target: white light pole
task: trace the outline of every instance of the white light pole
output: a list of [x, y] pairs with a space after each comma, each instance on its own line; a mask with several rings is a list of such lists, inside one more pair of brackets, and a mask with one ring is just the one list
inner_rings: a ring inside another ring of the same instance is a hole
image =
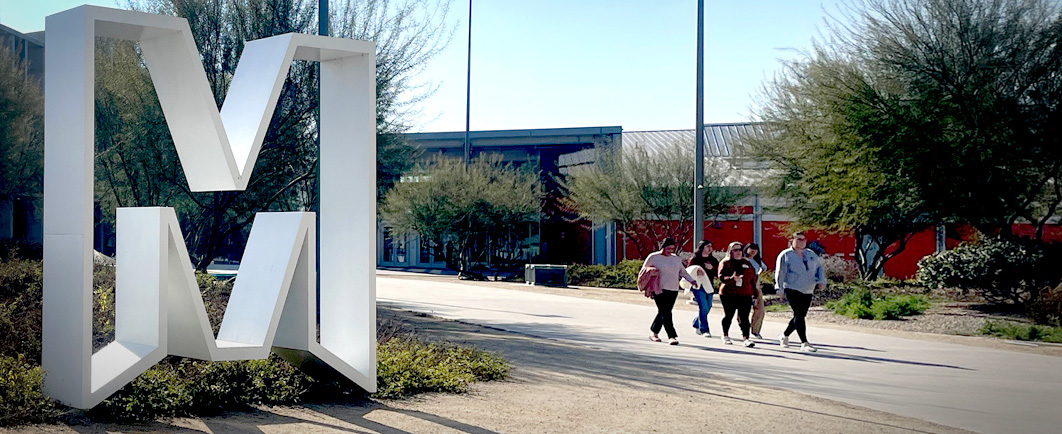
[[470, 164], [471, 156], [471, 147], [469, 135], [470, 127], [470, 74], [471, 52], [471, 42], [472, 33], [471, 29], [472, 17], [472, 0], [469, 0], [468, 36], [467, 64], [466, 69], [466, 123], [463, 153], [463, 159], [466, 167]]
[[696, 104], [695, 159], [694, 208], [693, 237], [694, 249], [704, 238], [703, 230], [704, 216], [703, 210], [704, 190], [704, 97], [703, 93], [704, 79], [704, 0], [698, 0], [696, 74]]

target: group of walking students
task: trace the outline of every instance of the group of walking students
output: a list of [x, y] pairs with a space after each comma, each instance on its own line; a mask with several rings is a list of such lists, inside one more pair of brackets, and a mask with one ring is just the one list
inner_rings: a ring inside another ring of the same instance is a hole
[[[658, 311], [650, 327], [650, 341], [663, 342], [659, 335], [661, 328], [665, 331], [671, 345], [678, 345], [678, 335], [674, 327], [672, 312], [680, 290], [690, 290], [698, 308], [698, 314], [692, 324], [696, 334], [711, 338], [707, 316], [712, 306], [714, 294], [718, 294], [724, 310], [722, 322], [722, 342], [727, 345], [734, 343], [728, 333], [736, 313], [744, 347], [752, 348], [756, 343], [750, 338], [763, 339], [760, 333], [765, 312], [762, 290], [758, 282], [760, 273], [768, 268], [760, 255], [760, 248], [754, 243], [730, 242], [721, 262], [713, 256], [713, 247], [710, 241], [701, 241], [688, 262], [676, 255], [677, 246], [674, 240], [666, 238], [661, 242], [660, 250], [651, 254], [646, 258], [638, 275], [638, 288], [655, 301]], [[807, 339], [805, 318], [811, 303], [814, 291], [824, 289], [826, 284], [824, 268], [818, 256], [807, 248], [807, 237], [802, 231], [790, 235], [788, 248], [778, 254], [775, 265], [775, 285], [784, 295], [792, 309], [793, 316], [784, 332], [777, 338], [781, 347], [788, 348], [790, 335], [795, 331], [800, 339], [802, 351], [817, 352]]]

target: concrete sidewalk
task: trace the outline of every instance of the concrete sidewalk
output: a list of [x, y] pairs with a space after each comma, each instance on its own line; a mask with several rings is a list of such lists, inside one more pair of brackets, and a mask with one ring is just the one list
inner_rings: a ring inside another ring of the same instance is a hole
[[[1056, 411], [1062, 399], [1062, 374], [1056, 357], [831, 329], [811, 329], [811, 338], [820, 348], [819, 353], [802, 353], [797, 348], [781, 349], [775, 341], [761, 341], [752, 349], [697, 337], [688, 325], [695, 314], [690, 311], [676, 311], [676, 324], [683, 345], [675, 347], [647, 341], [648, 325], [656, 311], [650, 302], [638, 305], [547, 294], [465, 283], [450, 279], [421, 279], [381, 272], [377, 279], [378, 300], [396, 307], [484, 325], [529, 336], [552, 339], [589, 348], [629, 353], [708, 374], [728, 376], [972, 431], [997, 433], [1054, 432], [1051, 426], [1062, 426], [1062, 412]], [[785, 326], [779, 322], [766, 322], [764, 328], [764, 337], [776, 336]], [[718, 333], [721, 309], [713, 309], [711, 317], [713, 333]]]

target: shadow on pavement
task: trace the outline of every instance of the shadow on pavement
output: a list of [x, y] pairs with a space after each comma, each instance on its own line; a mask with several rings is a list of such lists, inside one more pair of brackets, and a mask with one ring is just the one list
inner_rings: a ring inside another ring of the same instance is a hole
[[399, 429], [364, 418], [370, 413], [376, 411], [383, 411], [392, 412], [419, 419], [423, 421], [446, 427], [463, 433], [474, 434], [499, 434], [494, 431], [425, 412], [391, 407], [379, 402], [374, 402], [365, 407], [336, 406], [332, 405], [324, 406], [310, 406], [311, 409], [339, 420], [382, 434], [412, 434], [411, 432]]
[[[553, 324], [533, 324], [549, 336], [571, 336], [573, 340], [540, 338], [492, 327], [435, 318], [403, 311], [381, 304], [377, 309], [412, 325], [420, 338], [464, 343], [498, 354], [520, 368], [514, 374], [518, 381], [537, 382], [555, 381], [557, 376], [571, 376], [609, 382], [632, 390], [647, 389], [685, 393], [760, 405], [764, 407], [763, 415], [779, 409], [817, 417], [827, 417], [863, 423], [911, 432], [931, 432], [909, 427], [794, 406], [791, 401], [769, 402], [756, 395], [757, 383], [769, 385], [783, 378], [789, 383], [804, 382], [805, 389], [815, 389], [821, 378], [813, 375], [800, 374], [801, 378], [795, 378], [792, 372], [755, 364], [763, 358], [793, 358], [804, 353], [769, 354], [764, 351], [781, 352], [777, 350], [755, 349], [726, 349], [684, 344], [680, 345], [734, 356], [724, 362], [698, 361], [695, 365], [681, 354], [671, 351], [677, 347], [645, 340], [644, 345], [659, 346], [659, 354], [651, 356], [593, 348], [594, 342], [586, 342], [587, 330], [576, 334], [565, 326]], [[719, 374], [729, 374], [735, 364], [753, 365], [755, 374], [744, 381]], [[859, 395], [860, 384], [853, 384], [845, 390], [851, 395]], [[615, 336], [591, 335], [602, 340], [615, 340]], [[825, 394], [828, 389], [819, 387]]]

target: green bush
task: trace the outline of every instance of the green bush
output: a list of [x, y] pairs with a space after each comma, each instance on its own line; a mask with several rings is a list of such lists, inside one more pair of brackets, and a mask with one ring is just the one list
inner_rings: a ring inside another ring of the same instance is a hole
[[889, 296], [876, 300], [871, 307], [874, 319], [895, 320], [905, 316], [921, 315], [930, 306], [929, 302], [923, 297], [919, 295], [900, 295], [896, 296]]
[[39, 366], [41, 349], [42, 275], [41, 261], [13, 259], [0, 262], [0, 355], [11, 357], [24, 356], [27, 362]]
[[635, 260], [624, 260], [618, 264], [609, 266], [601, 265], [590, 265], [574, 264], [569, 266], [568, 271], [569, 284], [579, 286], [586, 286], [633, 289], [637, 288], [637, 275], [643, 261]]
[[839, 300], [832, 301], [827, 303], [827, 308], [838, 314], [854, 318], [871, 319], [875, 318], [871, 308], [874, 302], [872, 293], [868, 290], [863, 288], [858, 288], [841, 297]]
[[592, 283], [597, 283], [604, 274], [606, 266], [602, 265], [594, 264], [589, 265], [579, 264], [570, 264], [567, 270], [569, 284], [583, 286], [596, 286]]
[[505, 378], [511, 368], [499, 357], [468, 347], [421, 342], [415, 339], [391, 339], [386, 343], [378, 346], [378, 388], [374, 397], [385, 398], [401, 397], [424, 392], [465, 392], [470, 383], [479, 380], [496, 380]]
[[178, 358], [172, 358], [151, 368], [95, 408], [91, 413], [98, 418], [127, 421], [142, 421], [186, 415], [204, 415], [215, 414], [228, 410], [243, 410], [254, 404], [288, 405], [299, 403], [313, 381], [274, 354], [269, 359], [231, 362], [209, 362]]
[[856, 288], [836, 301], [827, 302], [827, 308], [838, 314], [853, 318], [883, 320], [892, 320], [899, 319], [905, 316], [919, 315], [929, 308], [930, 304], [923, 296], [910, 294], [875, 297], [871, 290], [864, 288]]
[[158, 365], [148, 370], [91, 410], [90, 414], [97, 418], [108, 420], [133, 421], [147, 421], [163, 418], [170, 418], [185, 414], [190, 406], [192, 399], [190, 392], [191, 385], [187, 379], [181, 377], [177, 371], [168, 365]]
[[42, 386], [43, 372], [39, 366], [35, 366], [20, 356], [16, 357], [0, 356], [0, 426], [7, 426], [36, 423], [52, 422], [59, 412], [56, 403], [42, 394]]
[[1062, 343], [1062, 327], [1043, 326], [1031, 324], [1019, 324], [1015, 323], [989, 320], [985, 322], [982, 326], [980, 330], [982, 334], [1024, 341], [1040, 341], [1058, 343]]
[[[143, 421], [187, 415], [209, 415], [231, 410], [243, 410], [255, 404], [280, 405], [294, 405], [316, 395], [330, 399], [340, 395], [364, 396], [362, 391], [334, 384], [321, 384], [316, 382], [275, 355], [266, 360], [227, 362], [207, 362], [173, 358], [153, 367], [92, 410], [91, 414], [99, 419], [125, 421]], [[411, 335], [406, 335], [378, 345], [378, 391], [371, 396], [377, 398], [397, 398], [428, 392], [464, 393], [472, 382], [504, 379], [511, 367], [500, 358], [472, 347], [422, 342]], [[328, 389], [328, 393], [312, 390], [317, 386]]]
[[928, 256], [919, 261], [915, 280], [924, 285], [936, 288], [958, 288], [965, 291], [974, 290], [990, 303], [998, 305], [1009, 305], [1026, 310], [1037, 302], [1042, 290], [1058, 285], [1062, 278], [1062, 267], [1056, 266], [1062, 258], [1062, 247], [1023, 240], [1005, 240], [996, 238], [985, 240], [980, 243], [963, 244], [953, 249]]

